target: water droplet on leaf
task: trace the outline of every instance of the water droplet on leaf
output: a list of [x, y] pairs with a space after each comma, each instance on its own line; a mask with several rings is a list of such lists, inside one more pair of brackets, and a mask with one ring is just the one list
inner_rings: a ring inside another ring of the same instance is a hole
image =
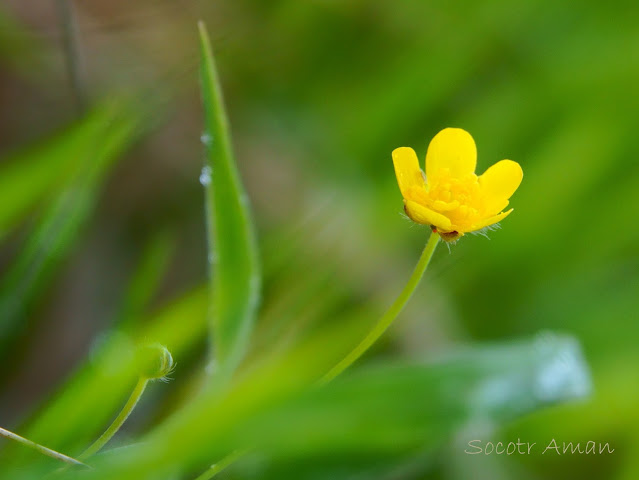
[[212, 170], [210, 166], [204, 166], [199, 177], [199, 181], [203, 186], [207, 186], [211, 184], [212, 178]]
[[212, 140], [213, 140], [211, 135], [207, 133], [203, 133], [200, 138], [201, 141], [204, 145], [209, 146], [212, 144]]

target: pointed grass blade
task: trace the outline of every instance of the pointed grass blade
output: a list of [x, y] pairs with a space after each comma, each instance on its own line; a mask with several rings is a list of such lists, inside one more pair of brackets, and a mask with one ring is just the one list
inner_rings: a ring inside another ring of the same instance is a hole
[[255, 318], [259, 295], [260, 277], [256, 242], [248, 203], [235, 162], [231, 144], [229, 128], [217, 72], [208, 35], [204, 24], [200, 22], [199, 27], [201, 58], [201, 84], [205, 129], [203, 137], [206, 153], [205, 165], [201, 179], [206, 189], [206, 218], [208, 234], [208, 248], [211, 279], [211, 310], [210, 317], [216, 360], [222, 374], [228, 374], [233, 371], [244, 355]]
[[[16, 203], [21, 205], [44, 200], [47, 196], [41, 191], [57, 188], [57, 192], [51, 192], [47, 204], [20, 253], [6, 271], [0, 277], [0, 359], [10, 354], [15, 336], [20, 334], [33, 323], [30, 314], [51, 277], [78, 240], [83, 226], [89, 221], [101, 187], [111, 168], [139, 134], [139, 120], [135, 115], [114, 106], [100, 106], [59, 141], [55, 141], [46, 148], [39, 148], [26, 166], [17, 163], [15, 172], [21, 172], [28, 180], [20, 180], [20, 184], [27, 183], [33, 168], [40, 167], [45, 171], [34, 175], [39, 178], [47, 173], [50, 178], [42, 177], [40, 186], [20, 192], [14, 190], [22, 199]], [[67, 169], [55, 179], [53, 173], [62, 165]], [[0, 368], [0, 376], [11, 366]], [[7, 181], [7, 177], [2, 177], [0, 184]]]
[[61, 190], [72, 180], [87, 158], [100, 148], [101, 136], [113, 120], [113, 109], [101, 106], [96, 108], [83, 118], [45, 141], [8, 155], [3, 160], [0, 170], [0, 190], [2, 197], [0, 204], [0, 240], [38, 206], [50, 204], [57, 194]]
[[[235, 382], [226, 392], [211, 388], [124, 453], [96, 460], [96, 470], [86, 474], [88, 480], [149, 478], [167, 471], [183, 471], [247, 446], [268, 457], [272, 466], [293, 461], [299, 466], [319, 458], [352, 459], [364, 457], [383, 459], [418, 451], [434, 451], [473, 424], [501, 424], [551, 405], [584, 398], [591, 390], [589, 370], [575, 338], [547, 334], [528, 340], [496, 345], [475, 346], [440, 357], [437, 361], [384, 364], [355, 370], [321, 387], [313, 384], [329, 366], [345, 331], [336, 327], [288, 353], [270, 365], [263, 364]], [[295, 478], [296, 468], [290, 474], [279, 478]]]

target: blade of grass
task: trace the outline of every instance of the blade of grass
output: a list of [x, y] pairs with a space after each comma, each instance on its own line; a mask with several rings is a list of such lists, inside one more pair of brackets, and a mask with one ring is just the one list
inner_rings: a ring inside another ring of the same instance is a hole
[[[207, 300], [205, 288], [199, 288], [168, 304], [161, 310], [140, 323], [144, 325], [134, 337], [115, 331], [93, 349], [90, 360], [84, 364], [60, 387], [58, 391], [34, 417], [21, 429], [27, 437], [54, 448], [79, 454], [103, 428], [121, 406], [137, 377], [131, 362], [132, 350], [137, 342], [158, 342], [166, 346], [177, 360], [203, 338], [206, 332], [206, 310]], [[6, 448], [0, 463], [5, 467], [23, 468], [34, 461], [33, 457], [13, 448]]]
[[248, 371], [234, 377], [231, 382], [215, 376], [208, 387], [193, 397], [189, 403], [141, 439], [138, 444], [117, 455], [95, 458], [95, 465], [100, 467], [102, 478], [127, 478], [154, 477], [161, 472], [192, 469], [200, 466], [201, 462], [209, 462], [218, 460], [235, 447], [225, 442], [230, 430], [262, 411], [267, 410], [314, 384], [341, 356], [342, 352], [350, 346], [354, 326], [346, 321], [330, 329], [326, 329], [315, 336], [284, 353], [265, 358]]
[[[311, 389], [234, 426], [225, 440], [230, 445], [251, 444], [260, 455], [269, 457], [267, 472], [255, 472], [258, 478], [301, 478], [300, 469], [314, 472], [320, 479], [325, 471], [327, 478], [334, 478], [331, 468], [352, 469], [353, 476], [372, 466], [380, 467], [377, 462], [397, 458], [416, 451], [430, 451], [443, 444], [468, 423], [492, 424], [511, 420], [548, 405], [582, 398], [590, 392], [590, 375], [576, 339], [545, 333], [529, 341], [521, 341], [497, 345], [476, 346], [450, 353], [437, 361], [383, 364], [367, 368], [339, 378], [324, 388]], [[198, 478], [212, 478], [218, 472], [213, 468]], [[359, 466], [352, 459], [367, 459]]]
[[3, 200], [0, 204], [0, 239], [32, 210], [38, 204], [54, 198], [57, 191], [64, 187], [71, 180], [88, 156], [94, 153], [101, 143], [102, 135], [115, 118], [112, 106], [95, 107], [95, 109], [76, 123], [46, 141], [10, 155], [1, 162], [0, 175], [0, 190]]
[[86, 110], [87, 102], [87, 91], [81, 59], [81, 54], [78, 39], [79, 34], [74, 11], [73, 6], [70, 0], [56, 0], [56, 5], [63, 35], [63, 41], [68, 73], [72, 89], [75, 96], [78, 111], [81, 115]]
[[[96, 121], [91, 117], [88, 121], [92, 129], [79, 128], [78, 133], [83, 133], [82, 137], [71, 143], [56, 144], [52, 147], [53, 155], [71, 157], [76, 164], [67, 174], [70, 178], [63, 187], [61, 192], [46, 209], [23, 249], [0, 282], [0, 359], [11, 353], [10, 345], [16, 335], [25, 330], [29, 326], [28, 313], [56, 267], [75, 244], [82, 226], [87, 222], [96, 203], [100, 185], [117, 158], [131, 143], [139, 132], [137, 115], [123, 114], [118, 107], [107, 108], [108, 114], [101, 114]], [[49, 171], [47, 150], [42, 150], [35, 164], [44, 166]]]
[[162, 232], [151, 239], [142, 253], [140, 261], [132, 275], [124, 294], [125, 295], [119, 315], [119, 328], [125, 331], [133, 331], [138, 327], [134, 321], [140, 318], [164, 279], [168, 267], [175, 248], [175, 236], [168, 232]]
[[253, 325], [259, 300], [260, 278], [257, 248], [247, 197], [243, 188], [233, 155], [228, 123], [218, 76], [208, 35], [204, 24], [199, 22], [199, 33], [201, 60], [201, 86], [205, 127], [203, 138], [206, 152], [206, 160], [201, 179], [206, 189], [206, 222], [207, 226], [211, 300], [210, 315], [215, 359], [223, 377], [230, 375], [244, 357]]
[[13, 440], [29, 448], [31, 448], [45, 455], [69, 464], [74, 465], [87, 466], [87, 465], [78, 460], [40, 445], [12, 432], [0, 427], [0, 436]]
[[435, 362], [427, 363], [421, 362], [384, 364], [365, 368], [335, 380], [324, 388], [312, 390], [245, 424], [245, 428], [235, 428], [228, 440], [231, 444], [251, 438], [258, 449], [281, 457], [368, 453], [401, 453], [416, 448], [439, 445], [467, 422], [504, 422], [549, 405], [585, 397], [591, 390], [589, 370], [575, 338], [544, 334], [529, 340], [497, 345], [482, 345], [451, 353]]
[[429, 363], [394, 364], [368, 368], [340, 378], [322, 387], [311, 386], [332, 363], [331, 359], [344, 331], [342, 325], [313, 339], [270, 364], [266, 364], [235, 382], [228, 391], [209, 390], [125, 452], [96, 459], [96, 470], [86, 473], [89, 480], [113, 478], [124, 480], [143, 477], [150, 478], [168, 471], [187, 471], [207, 460], [222, 458], [233, 450], [249, 445], [278, 459], [302, 458], [306, 455], [393, 454], [413, 448], [435, 447], [449, 440], [453, 434], [470, 422], [503, 422], [549, 405], [585, 396], [590, 390], [589, 373], [575, 339], [547, 334], [532, 340], [507, 344], [472, 347]]

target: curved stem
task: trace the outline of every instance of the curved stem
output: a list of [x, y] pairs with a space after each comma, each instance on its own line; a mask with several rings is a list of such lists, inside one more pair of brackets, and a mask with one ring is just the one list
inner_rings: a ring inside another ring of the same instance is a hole
[[403, 309], [418, 285], [431, 259], [440, 238], [439, 234], [432, 232], [428, 241], [412, 274], [404, 288], [394, 302], [366, 336], [349, 354], [334, 367], [322, 378], [321, 383], [325, 383], [333, 379], [352, 364], [371, 347], [387, 329]]
[[97, 453], [117, 432], [127, 419], [137, 404], [145, 389], [149, 380], [149, 378], [141, 377], [138, 381], [126, 404], [116, 418], [103, 434], [89, 447], [78, 457], [83, 460]]
[[209, 480], [225, 469], [245, 454], [247, 450], [237, 450], [228, 455], [220, 460], [218, 463], [211, 465], [211, 467], [198, 476], [195, 480]]
[[10, 431], [0, 427], [0, 436], [14, 440], [45, 455], [56, 459], [71, 465], [80, 465], [85, 467], [89, 466], [80, 461], [68, 456], [43, 446], [16, 434]]
[[[394, 302], [366, 336], [347, 356], [334, 367], [321, 379], [320, 383], [327, 383], [341, 373], [352, 364], [385, 332], [402, 310], [416, 289], [432, 257], [440, 238], [439, 234], [432, 232], [416, 266], [406, 285]], [[239, 450], [230, 454], [201, 474], [194, 480], [208, 480], [243, 456], [247, 452]]]

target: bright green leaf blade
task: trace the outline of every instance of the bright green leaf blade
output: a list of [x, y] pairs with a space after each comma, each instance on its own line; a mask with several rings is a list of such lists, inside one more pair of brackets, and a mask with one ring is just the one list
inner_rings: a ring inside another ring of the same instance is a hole
[[575, 339], [546, 334], [531, 341], [499, 346], [475, 347], [432, 364], [388, 365], [367, 369], [338, 379], [326, 387], [306, 394], [235, 430], [236, 441], [247, 440], [259, 450], [287, 457], [310, 455], [399, 453], [426, 446], [437, 446], [468, 421], [501, 422], [512, 419], [548, 405], [583, 397], [590, 392], [590, 376]]
[[394, 478], [403, 466], [414, 472], [426, 471], [433, 466], [433, 452], [454, 437], [458, 439], [461, 451], [473, 437], [462, 437], [467, 424], [491, 425], [505, 422], [552, 404], [582, 398], [590, 392], [590, 376], [577, 342], [572, 338], [543, 334], [531, 341], [476, 347], [452, 354], [434, 363], [390, 364], [370, 367], [339, 378], [324, 388], [308, 392], [248, 421], [243, 428], [236, 428], [228, 442], [250, 441], [264, 468], [251, 471], [245, 478], [305, 480], [309, 479]]
[[[10, 345], [15, 334], [28, 327], [28, 313], [57, 266], [74, 245], [82, 226], [89, 220], [98, 196], [100, 186], [116, 160], [139, 134], [139, 119], [137, 114], [112, 106], [98, 108], [58, 141], [38, 151], [37, 157], [26, 159], [28, 165], [17, 164], [13, 170], [14, 174], [20, 173], [26, 177], [14, 178], [25, 189], [20, 191], [13, 183], [11, 191], [23, 206], [32, 202], [42, 195], [40, 190], [57, 187], [62, 191], [52, 198], [26, 244], [14, 262], [0, 280], [0, 358], [10, 353]], [[0, 176], [0, 182], [12, 181], [13, 175]], [[31, 178], [35, 178], [37, 186], [26, 187]], [[56, 184], [56, 180], [65, 182], [60, 186]], [[56, 171], [63, 168], [62, 174]], [[36, 171], [39, 167], [43, 172]]]
[[125, 331], [138, 331], [136, 321], [140, 318], [163, 281], [173, 253], [175, 249], [175, 236], [169, 232], [164, 232], [151, 239], [142, 253], [140, 261], [132, 275], [126, 290], [122, 306], [120, 310], [118, 328]]
[[100, 469], [86, 475], [89, 479], [151, 477], [162, 472], [190, 469], [206, 461], [214, 462], [233, 450], [247, 446], [278, 461], [300, 460], [323, 455], [395, 455], [416, 449], [433, 448], [446, 442], [470, 421], [502, 422], [555, 403], [583, 397], [590, 389], [589, 373], [576, 342], [570, 338], [547, 335], [525, 342], [471, 348], [433, 363], [392, 365], [370, 368], [342, 377], [323, 387], [308, 388], [328, 368], [329, 352], [340, 340], [335, 330], [311, 341], [270, 366], [264, 366], [239, 381], [228, 392], [213, 391], [198, 397], [184, 410], [153, 431], [137, 445], [115, 455], [105, 456], [100, 462]]
[[261, 362], [227, 382], [225, 378], [215, 377], [204, 390], [194, 395], [190, 402], [147, 434], [135, 445], [114, 455], [105, 454], [95, 458], [95, 466], [101, 465], [86, 480], [116, 478], [123, 480], [143, 477], [154, 478], [167, 472], [200, 468], [201, 462], [213, 462], [226, 454], [232, 446], [228, 442], [235, 428], [245, 425], [259, 412], [268, 411], [317, 382], [325, 372], [339, 360], [352, 341], [355, 325], [346, 320], [338, 325], [327, 328], [288, 351], [263, 358]]
[[203, 137], [206, 151], [206, 162], [201, 179], [206, 189], [206, 209], [208, 236], [209, 263], [211, 271], [211, 316], [216, 358], [222, 371], [228, 374], [237, 366], [246, 351], [249, 337], [253, 326], [259, 299], [260, 277], [256, 242], [248, 203], [234, 159], [221, 89], [208, 36], [204, 24], [199, 23], [201, 57], [201, 85], [204, 110], [205, 130]]
[[0, 190], [2, 197], [0, 204], [0, 239], [13, 227], [37, 204], [53, 197], [56, 192], [72, 178], [89, 155], [94, 154], [101, 144], [101, 136], [113, 119], [113, 106], [103, 106], [96, 109], [67, 129], [41, 144], [16, 153], [3, 160], [0, 172]]
[[[131, 360], [133, 350], [138, 343], [157, 342], [167, 346], [178, 363], [197, 342], [202, 339], [206, 329], [206, 293], [204, 289], [197, 289], [170, 303], [159, 312], [142, 322], [145, 326], [141, 328], [135, 337], [119, 331], [112, 331], [97, 345], [92, 350], [89, 361], [79, 368], [35, 417], [19, 429], [22, 435], [59, 450], [78, 454], [99, 435], [125, 401], [137, 377]], [[20, 469], [38, 460], [42, 460], [41, 456], [16, 445], [9, 445], [0, 461], [6, 468], [13, 467]]]

